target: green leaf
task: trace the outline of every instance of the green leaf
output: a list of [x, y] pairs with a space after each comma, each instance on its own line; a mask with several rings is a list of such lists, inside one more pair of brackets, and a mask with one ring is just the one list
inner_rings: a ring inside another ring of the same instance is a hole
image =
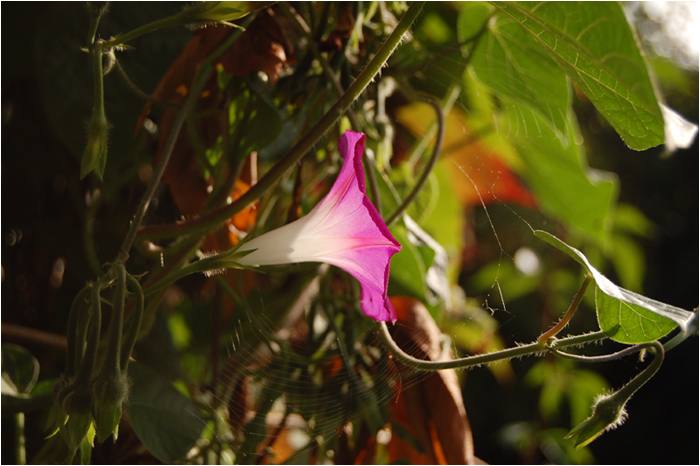
[[243, 157], [253, 151], [258, 151], [273, 143], [282, 130], [282, 118], [279, 111], [268, 97], [247, 86], [247, 88], [231, 102], [229, 118], [231, 123], [232, 137], [237, 145], [236, 152], [237, 157]]
[[495, 6], [517, 22], [550, 56], [568, 75], [571, 79], [587, 96], [621, 136], [628, 146], [638, 151], [664, 143], [664, 119], [643, 58], [620, 5], [614, 2], [541, 2], [535, 3], [493, 2]]
[[591, 170], [585, 162], [582, 146], [576, 143], [575, 127], [573, 123], [567, 129], [565, 146], [543, 121], [539, 114], [519, 105], [509, 105], [506, 111], [507, 122], [503, 125], [517, 144], [518, 151], [527, 166], [522, 175], [527, 179], [529, 188], [537, 195], [538, 201], [545, 211], [563, 222], [571, 230], [603, 247], [608, 243], [612, 221], [612, 206], [617, 197], [618, 186], [614, 174]]
[[672, 320], [650, 311], [640, 306], [619, 300], [609, 296], [596, 288], [595, 298], [599, 324], [602, 330], [613, 339], [622, 343], [637, 344], [656, 340], [668, 334], [676, 325]]
[[28, 394], [37, 383], [39, 372], [39, 364], [32, 354], [22, 347], [17, 345], [6, 343], [2, 343], [2, 390], [3, 394]]
[[[427, 293], [427, 286], [425, 280], [428, 267], [419, 247], [415, 245], [409, 238], [407, 228], [403, 225], [398, 223], [389, 228], [395, 239], [401, 243], [402, 249], [392, 257], [390, 272], [390, 287], [389, 294], [403, 294], [412, 296], [425, 302]], [[398, 284], [400, 291], [394, 289]]]
[[[593, 277], [597, 285], [596, 294], [596, 299], [598, 319], [602, 330], [612, 339], [624, 343], [641, 343], [653, 341], [665, 335], [674, 328], [673, 322], [679, 326], [684, 336], [696, 333], [698, 327], [697, 314], [677, 307], [662, 303], [617, 286], [592, 266], [584, 254], [545, 231], [538, 230], [533, 233], [539, 238], [562, 251], [584, 266]], [[599, 298], [603, 294], [608, 296]]]
[[[487, 33], [478, 42], [470, 61], [471, 68], [481, 82], [506, 99], [529, 107], [535, 110], [538, 114], [563, 142], [568, 142], [569, 108], [571, 104], [571, 94], [566, 74], [529, 33], [510, 17], [501, 14], [494, 17], [488, 24]], [[477, 4], [460, 12], [461, 41], [477, 33], [482, 26], [479, 22], [487, 21], [491, 13], [484, 4]]]
[[195, 445], [205, 425], [205, 421], [199, 413], [198, 408], [186, 397], [176, 389], [172, 382], [142, 364], [132, 361], [129, 366], [129, 374], [133, 382], [130, 399], [126, 406], [130, 421], [137, 436], [154, 456], [165, 463], [172, 463], [180, 459]]

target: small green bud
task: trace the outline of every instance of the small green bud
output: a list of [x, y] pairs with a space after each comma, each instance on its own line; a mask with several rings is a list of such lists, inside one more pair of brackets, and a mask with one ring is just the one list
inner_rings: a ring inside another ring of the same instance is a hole
[[63, 407], [67, 417], [65, 423], [59, 428], [62, 436], [72, 451], [76, 451], [87, 434], [92, 422], [92, 417], [91, 408], [93, 400], [91, 390], [80, 385], [75, 385], [73, 390], [64, 395], [63, 403]]
[[128, 397], [129, 383], [126, 374], [111, 372], [113, 373], [98, 377], [93, 386], [94, 394], [93, 414], [97, 436], [100, 442], [106, 440], [110, 435], [114, 434], [116, 439], [118, 431], [118, 427], [121, 416], [124, 403]]
[[583, 448], [594, 440], [599, 436], [606, 431], [615, 429], [624, 423], [627, 417], [625, 406], [630, 397], [626, 396], [626, 392], [619, 391], [612, 394], [599, 396], [594, 403], [592, 415], [569, 432], [565, 438], [573, 441], [577, 449]]
[[88, 140], [86, 148], [82, 158], [80, 178], [82, 179], [94, 170], [99, 179], [102, 180], [108, 153], [108, 135], [110, 126], [105, 116], [103, 111], [94, 111], [88, 126]]

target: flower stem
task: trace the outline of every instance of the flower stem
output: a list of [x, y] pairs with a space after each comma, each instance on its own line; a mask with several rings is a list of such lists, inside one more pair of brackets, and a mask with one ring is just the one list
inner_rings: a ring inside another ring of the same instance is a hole
[[649, 380], [654, 376], [659, 369], [664, 359], [665, 353], [663, 346], [660, 342], [655, 341], [638, 346], [642, 346], [649, 347], [654, 354], [654, 359], [651, 364], [633, 379], [620, 389], [617, 393], [621, 398], [628, 399]]
[[126, 287], [127, 275], [126, 270], [123, 264], [117, 264], [115, 268], [116, 274], [116, 287], [113, 299], [112, 310], [107, 351], [101, 370], [101, 374], [106, 375], [110, 373], [120, 373], [120, 360], [123, 319], [126, 294]]
[[445, 118], [440, 103], [431, 96], [423, 94], [416, 93], [415, 97], [428, 103], [434, 108], [438, 119], [438, 133], [431, 157], [421, 176], [409, 194], [396, 209], [386, 220], [387, 226], [390, 226], [398, 220], [419, 194], [427, 181], [436, 163], [442, 148], [445, 132]]
[[572, 354], [553, 348], [549, 348], [550, 351], [556, 355], [569, 359], [585, 362], [607, 362], [619, 359], [633, 353], [640, 351], [649, 346], [648, 342], [628, 347], [615, 353], [597, 356], [588, 356]]
[[315, 126], [298, 141], [296, 145], [261, 178], [258, 183], [233, 202], [206, 215], [174, 225], [157, 226], [144, 228], [141, 232], [142, 237], [151, 239], [172, 237], [195, 233], [204, 233], [214, 230], [223, 222], [249, 205], [260, 197], [278, 181], [284, 174], [288, 170], [296, 164], [347, 110], [379, 72], [400, 42], [403, 36], [420, 12], [425, 2], [413, 2], [409, 8], [385, 42], [375, 55], [367, 66], [343, 95], [328, 111]]
[[593, 277], [589, 272], [585, 278], [566, 313], [559, 323], [549, 330], [541, 335], [538, 339], [538, 343], [542, 348], [547, 344], [548, 340], [560, 332], [569, 322], [578, 308], [587, 288]]
[[75, 297], [71, 307], [68, 321], [66, 355], [66, 375], [70, 377], [74, 376], [82, 360], [82, 353], [78, 354], [78, 344], [81, 349], [84, 342], [84, 334], [82, 341], [78, 337], [78, 325], [80, 320], [80, 316], [85, 309], [86, 305], [85, 301], [91, 293], [91, 286], [87, 285]]
[[[410, 367], [421, 370], [438, 370], [462, 368], [509, 359], [516, 357], [542, 353], [543, 349], [537, 341], [529, 344], [485, 354], [465, 357], [448, 361], [430, 361], [414, 358], [403, 351], [392, 338], [385, 322], [378, 322], [378, 335], [386, 347], [398, 361]], [[599, 340], [607, 336], [604, 332], [600, 331], [583, 335], [556, 340], [556, 347], [563, 347], [582, 344]]]
[[105, 43], [106, 48], [112, 48], [126, 43], [144, 34], [156, 31], [156, 30], [168, 27], [180, 25], [184, 24], [181, 14], [177, 14], [172, 16], [146, 24], [126, 33], [117, 36]]
[[128, 327], [125, 331], [125, 338], [121, 349], [120, 362], [120, 367], [122, 372], [126, 372], [130, 356], [136, 342], [139, 332], [144, 310], [144, 294], [139, 282], [130, 275], [127, 275], [127, 281], [129, 286], [136, 295], [136, 305], [132, 312], [130, 323]]
[[101, 324], [101, 298], [100, 294], [102, 286], [99, 280], [91, 289], [91, 308], [90, 328], [84, 355], [76, 379], [76, 385], [87, 387], [91, 380], [93, 375], [95, 366], [97, 349], [100, 338]]
[[93, 44], [95, 39], [99, 22], [105, 10], [104, 8], [96, 8], [89, 3], [88, 7], [90, 15], [90, 21], [87, 38], [87, 45], [90, 46]]

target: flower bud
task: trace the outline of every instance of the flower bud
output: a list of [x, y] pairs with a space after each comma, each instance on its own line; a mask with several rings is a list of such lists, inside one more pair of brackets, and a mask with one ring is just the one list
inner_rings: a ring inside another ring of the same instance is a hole
[[64, 394], [63, 405], [63, 409], [67, 415], [67, 419], [64, 424], [60, 426], [60, 431], [62, 436], [72, 451], [76, 451], [87, 434], [92, 422], [92, 417], [91, 408], [93, 399], [92, 394], [90, 389], [81, 385], [75, 385], [73, 390]]
[[604, 432], [609, 430], [613, 430], [621, 425], [626, 420], [627, 416], [625, 405], [629, 398], [621, 390], [612, 394], [599, 396], [594, 403], [592, 415], [587, 419], [573, 429], [565, 438], [570, 439], [574, 442], [577, 449], [582, 448], [590, 443]]
[[95, 425], [96, 434], [100, 442], [106, 440], [110, 435], [114, 434], [116, 439], [118, 431], [118, 427], [121, 416], [124, 403], [128, 396], [129, 385], [127, 375], [120, 372], [116, 373], [112, 373], [98, 377], [93, 386], [94, 395], [93, 414]]
[[88, 126], [88, 140], [86, 148], [82, 158], [80, 178], [82, 179], [94, 170], [99, 179], [102, 180], [107, 158], [108, 150], [108, 140], [109, 124], [105, 116], [103, 111], [94, 111]]

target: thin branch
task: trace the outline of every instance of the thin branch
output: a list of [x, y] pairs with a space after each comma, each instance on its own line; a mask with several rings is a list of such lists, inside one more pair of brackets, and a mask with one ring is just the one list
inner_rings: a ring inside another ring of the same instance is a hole
[[[303, 33], [314, 56], [318, 60], [327, 79], [332, 85], [338, 96], [342, 97], [344, 91], [340, 83], [334, 74], [328, 62], [319, 50], [312, 32], [302, 16], [287, 2], [281, 2], [282, 10], [297, 26], [299, 30]], [[381, 200], [378, 186], [376, 176], [374, 172], [373, 165], [366, 152], [363, 155], [363, 162], [365, 167], [374, 204], [380, 216], [382, 215], [381, 208]], [[353, 110], [349, 107], [346, 112], [354, 131], [361, 132], [361, 127]]]
[[67, 350], [67, 339], [65, 336], [47, 332], [40, 330], [6, 322], [2, 322], [1, 327], [2, 338], [4, 342], [9, 341], [20, 343], [24, 345], [28, 344], [44, 346], [62, 351]]
[[131, 91], [137, 96], [142, 99], [152, 103], [170, 108], [179, 109], [182, 107], [179, 104], [155, 98], [143, 91], [134, 84], [130, 79], [121, 65], [119, 61], [115, 59], [115, 63], [116, 69], [119, 75], [124, 82]]
[[[414, 358], [403, 351], [392, 338], [385, 322], [379, 322], [377, 326], [379, 336], [386, 347], [398, 361], [410, 367], [421, 370], [438, 370], [464, 368], [524, 356], [544, 353], [542, 346], [535, 342], [529, 344], [490, 353], [445, 361], [430, 361]], [[556, 347], [574, 346], [599, 340], [608, 337], [604, 332], [600, 331], [583, 335], [556, 340]]]
[[566, 313], [559, 323], [549, 330], [541, 335], [538, 339], [538, 343], [543, 347], [547, 344], [548, 340], [558, 334], [569, 322], [578, 308], [588, 286], [593, 278], [593, 277], [589, 272], [585, 277], [585, 278]]
[[[199, 96], [213, 69], [213, 61], [240, 37], [242, 31], [239, 29], [234, 31], [231, 35], [208, 59], [203, 62], [196, 75], [189, 95], [174, 123], [163, 153], [159, 162], [139, 205], [136, 213], [116, 261], [123, 263], [130, 257], [128, 253], [135, 239], [151, 200], [166, 168], [183, 125], [189, 113], [193, 108]], [[250, 14], [242, 24], [245, 28], [256, 14]]]
[[394, 30], [363, 71], [337, 102], [326, 113], [317, 124], [298, 141], [292, 149], [281, 159], [260, 179], [258, 183], [233, 202], [208, 214], [192, 220], [173, 225], [162, 225], [143, 228], [140, 233], [141, 237], [151, 239], [171, 237], [194, 233], [202, 233], [214, 230], [224, 221], [237, 213], [259, 198], [271, 187], [311, 149], [316, 143], [348, 109], [371, 81], [379, 72], [400, 42], [403, 36], [420, 12], [425, 2], [413, 2]]
[[432, 97], [424, 94], [415, 93], [415, 98], [422, 100], [430, 104], [435, 110], [438, 120], [438, 132], [432, 154], [423, 172], [411, 191], [397, 208], [386, 220], [386, 224], [389, 226], [396, 222], [416, 198], [426, 183], [436, 163], [442, 148], [445, 132], [445, 118], [440, 103]]

